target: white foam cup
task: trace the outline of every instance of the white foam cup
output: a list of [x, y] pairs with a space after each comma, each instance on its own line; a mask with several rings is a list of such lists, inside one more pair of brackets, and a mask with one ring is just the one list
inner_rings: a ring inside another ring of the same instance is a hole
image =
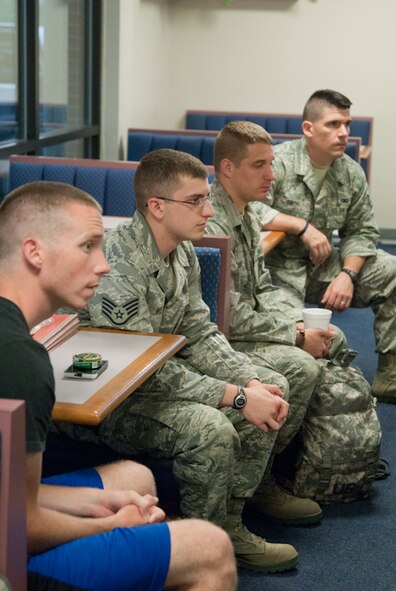
[[303, 315], [304, 329], [314, 328], [328, 330], [332, 314], [331, 310], [320, 308], [307, 308], [302, 311]]

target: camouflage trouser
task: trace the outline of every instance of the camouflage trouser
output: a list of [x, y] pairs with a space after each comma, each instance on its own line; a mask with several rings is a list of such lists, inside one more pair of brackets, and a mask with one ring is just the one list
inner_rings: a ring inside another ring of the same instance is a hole
[[[354, 294], [351, 306], [359, 308], [371, 307], [375, 315], [374, 327], [376, 340], [376, 350], [380, 353], [396, 353], [396, 257], [378, 249], [377, 256], [368, 258], [360, 274], [358, 282], [354, 289]], [[289, 300], [298, 308], [303, 307], [303, 300], [313, 304], [319, 304], [329, 283], [317, 280], [308, 273], [304, 287], [302, 279], [305, 275], [304, 269], [298, 266], [298, 262], [289, 258], [287, 269], [269, 266], [273, 282], [287, 291]], [[340, 261], [336, 256], [327, 266], [326, 272], [331, 276], [332, 265], [334, 268], [334, 277], [340, 272]], [[295, 269], [290, 268], [294, 263]]]
[[[264, 433], [243, 418], [241, 412], [228, 408], [220, 410], [195, 401], [177, 399], [177, 392], [169, 400], [161, 393], [151, 393], [135, 392], [116, 409], [95, 429], [63, 425], [62, 429], [75, 438], [93, 440], [104, 443], [120, 453], [135, 455], [146, 453], [156, 458], [173, 458], [173, 471], [180, 490], [181, 510], [185, 516], [202, 518], [223, 525], [227, 516], [227, 505], [232, 497], [243, 499], [251, 497], [261, 480], [271, 454], [277, 433]], [[269, 370], [257, 369], [261, 380], [266, 383], [275, 383], [288, 395], [287, 381], [281, 376]], [[205, 401], [205, 392], [202, 386], [202, 392], [195, 398]]]
[[[289, 414], [286, 422], [280, 431], [274, 447], [274, 453], [281, 454], [299, 431], [303, 424], [302, 434], [310, 431], [309, 422], [305, 417], [314, 414], [326, 413], [327, 400], [331, 395], [335, 401], [340, 396], [340, 406], [347, 409], [347, 401], [352, 400], [350, 411], [354, 410], [353, 401], [356, 394], [354, 383], [351, 379], [358, 371], [340, 367], [331, 361], [332, 356], [336, 357], [339, 350], [345, 348], [345, 338], [342, 332], [338, 330], [329, 355], [330, 360], [324, 359], [315, 359], [310, 355], [296, 347], [276, 344], [232, 342], [233, 346], [239, 351], [246, 352], [256, 366], [261, 362], [267, 367], [269, 363], [272, 368], [285, 376], [289, 383]], [[278, 462], [289, 464], [288, 454], [294, 451], [289, 448]], [[359, 374], [362, 385], [365, 379]], [[323, 410], [319, 409], [323, 400]]]
[[287, 421], [280, 431], [275, 446], [275, 452], [279, 453], [287, 446], [299, 429], [304, 418], [319, 377], [320, 366], [312, 356], [297, 347], [278, 344], [259, 342], [240, 342], [231, 341], [232, 346], [237, 350], [246, 353], [256, 366], [262, 365], [266, 367], [270, 366], [275, 371], [285, 376], [289, 384], [289, 397], [288, 401], [290, 405]]

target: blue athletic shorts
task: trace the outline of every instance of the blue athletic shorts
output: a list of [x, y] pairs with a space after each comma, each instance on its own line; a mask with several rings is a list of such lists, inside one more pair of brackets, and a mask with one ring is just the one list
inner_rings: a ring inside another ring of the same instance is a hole
[[[87, 591], [161, 591], [167, 576], [170, 560], [170, 533], [166, 523], [162, 523], [128, 528], [118, 528], [109, 532], [69, 542], [37, 555], [30, 555], [28, 562], [28, 570], [47, 576]], [[99, 473], [93, 469], [88, 469], [43, 479], [42, 483], [69, 486], [87, 486], [104, 488]]]

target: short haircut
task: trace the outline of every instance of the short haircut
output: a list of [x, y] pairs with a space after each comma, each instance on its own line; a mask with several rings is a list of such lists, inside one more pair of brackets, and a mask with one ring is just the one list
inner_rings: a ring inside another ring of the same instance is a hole
[[323, 114], [323, 109], [326, 107], [331, 106], [341, 110], [349, 109], [352, 103], [347, 97], [338, 92], [333, 90], [326, 89], [314, 92], [308, 100], [304, 108], [302, 117], [303, 121], [315, 121], [321, 118]]
[[214, 165], [216, 173], [220, 172], [221, 161], [225, 158], [231, 160], [237, 167], [247, 153], [247, 147], [253, 144], [262, 143], [272, 145], [272, 139], [269, 133], [262, 127], [252, 122], [244, 121], [234, 121], [227, 124], [218, 135], [215, 143], [214, 152]]
[[183, 177], [207, 179], [208, 173], [206, 166], [199, 160], [195, 157], [184, 152], [170, 149], [160, 149], [148, 153], [143, 157], [138, 166], [135, 174], [134, 183], [137, 210], [146, 215], [146, 206], [149, 199], [157, 196], [168, 197], [174, 194], [182, 184]]
[[62, 231], [64, 219], [64, 211], [69, 203], [78, 203], [96, 208], [100, 212], [102, 211], [98, 202], [89, 194], [73, 186], [63, 183], [44, 181], [37, 181], [20, 186], [13, 191], [0, 203], [0, 263], [10, 260], [20, 249], [23, 240], [30, 235], [36, 235], [49, 242], [56, 242]]

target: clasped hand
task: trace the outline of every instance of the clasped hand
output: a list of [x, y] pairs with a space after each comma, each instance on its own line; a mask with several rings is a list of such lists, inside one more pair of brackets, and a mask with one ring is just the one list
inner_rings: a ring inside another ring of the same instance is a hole
[[269, 384], [263, 384], [256, 380], [251, 380], [245, 388], [245, 393], [247, 397], [247, 405], [242, 409], [242, 413], [245, 418], [264, 432], [273, 431], [279, 431], [286, 420], [289, 408], [289, 404], [283, 399], [283, 393], [278, 386]]
[[108, 517], [114, 520], [114, 527], [128, 527], [153, 523], [157, 523], [163, 521], [165, 517], [164, 511], [157, 506], [158, 498], [148, 494], [142, 496], [138, 493], [132, 490], [114, 490], [108, 489], [99, 492], [103, 493], [89, 506], [89, 515], [92, 517]]

